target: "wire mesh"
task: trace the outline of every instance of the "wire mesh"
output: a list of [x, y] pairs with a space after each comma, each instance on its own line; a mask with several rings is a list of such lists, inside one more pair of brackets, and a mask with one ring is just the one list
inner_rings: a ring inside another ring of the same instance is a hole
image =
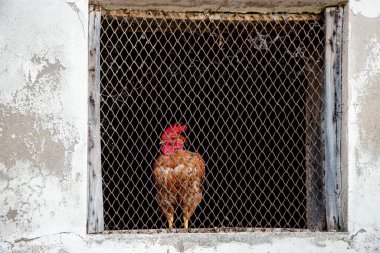
[[[206, 171], [202, 181], [202, 200], [190, 218], [189, 225], [190, 229], [236, 229], [242, 231], [251, 228], [286, 228], [325, 230], [321, 131], [322, 113], [324, 30], [323, 15], [306, 14], [298, 15], [276, 14], [269, 15], [249, 14], [184, 14], [161, 12], [119, 13], [103, 12], [101, 26], [101, 153], [103, 181], [104, 217], [106, 230], [135, 230], [167, 228], [167, 221], [156, 198], [158, 192], [156, 183], [153, 179], [153, 163], [161, 151], [161, 137], [166, 128], [173, 123], [184, 123], [190, 128], [185, 134], [189, 144], [186, 149], [199, 153], [205, 162]], [[181, 207], [177, 207], [174, 218], [174, 229], [183, 227]]]

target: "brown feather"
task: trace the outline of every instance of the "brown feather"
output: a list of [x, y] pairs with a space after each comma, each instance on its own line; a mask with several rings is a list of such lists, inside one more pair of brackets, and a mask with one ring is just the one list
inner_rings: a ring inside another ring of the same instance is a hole
[[200, 155], [196, 153], [184, 150], [179, 150], [168, 156], [161, 154], [155, 161], [153, 171], [153, 177], [158, 191], [157, 196], [157, 202], [161, 207], [164, 214], [168, 219], [173, 215], [176, 206], [180, 205], [182, 208], [184, 216], [189, 219], [202, 199], [202, 180], [205, 173], [205, 164]]

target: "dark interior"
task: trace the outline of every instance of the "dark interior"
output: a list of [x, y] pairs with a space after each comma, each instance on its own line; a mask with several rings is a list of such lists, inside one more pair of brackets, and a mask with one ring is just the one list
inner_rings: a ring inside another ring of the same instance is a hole
[[[318, 52], [323, 52], [323, 19], [311, 20], [243, 21], [147, 19], [103, 15], [102, 19], [101, 42], [101, 130], [104, 212], [106, 230], [166, 229], [166, 221], [155, 199], [156, 190], [152, 178], [152, 163], [160, 151], [160, 138], [163, 132], [172, 123], [188, 124], [187, 136], [190, 145], [186, 149], [200, 153], [206, 163], [206, 174], [203, 184], [204, 198], [189, 221], [191, 228], [237, 227], [244, 228], [270, 227], [287, 228], [307, 228], [306, 154], [307, 100], [310, 70], [317, 64], [318, 71], [322, 71], [323, 57]], [[182, 227], [181, 217], [178, 209], [174, 227]], [[315, 102], [321, 104], [322, 97]]]

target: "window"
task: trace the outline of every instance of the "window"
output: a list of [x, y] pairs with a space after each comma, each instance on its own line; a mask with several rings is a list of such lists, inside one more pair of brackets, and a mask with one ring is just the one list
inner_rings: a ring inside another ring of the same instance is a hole
[[[185, 123], [189, 128], [185, 135], [189, 142], [187, 149], [201, 154], [206, 165], [206, 173], [203, 179], [203, 199], [190, 219], [190, 231], [251, 231], [267, 229], [312, 230], [324, 230], [339, 229], [341, 222], [339, 199], [331, 185], [340, 187], [339, 176], [339, 146], [340, 64], [339, 42], [341, 38], [341, 8], [333, 8], [325, 14], [267, 14], [138, 12], [134, 11], [109, 11], [93, 8], [90, 13], [89, 93], [90, 97], [89, 156], [90, 183], [89, 196], [89, 232], [120, 230], [127, 232], [158, 232], [167, 227], [166, 220], [156, 200], [157, 191], [152, 177], [154, 160], [160, 152], [160, 137], [167, 127], [174, 123]], [[181, 209], [175, 212], [174, 231], [182, 231]], [[335, 217], [335, 223], [331, 225], [331, 215]], [[336, 153], [330, 151], [335, 146]]]

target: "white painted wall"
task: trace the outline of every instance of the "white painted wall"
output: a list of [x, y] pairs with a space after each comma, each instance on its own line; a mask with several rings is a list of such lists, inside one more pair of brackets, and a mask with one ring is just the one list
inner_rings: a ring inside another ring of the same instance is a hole
[[87, 24], [88, 2], [84, 0], [2, 0], [0, 4], [0, 225], [0, 252], [153, 252], [338, 252], [380, 252], [380, 196], [380, 112], [380, 9], [379, 0], [351, 0], [348, 18], [347, 63], [344, 91], [345, 97], [344, 142], [346, 149], [343, 159], [348, 182], [348, 213], [347, 217], [348, 233], [272, 233], [202, 234], [122, 235], [86, 235], [87, 153]]

